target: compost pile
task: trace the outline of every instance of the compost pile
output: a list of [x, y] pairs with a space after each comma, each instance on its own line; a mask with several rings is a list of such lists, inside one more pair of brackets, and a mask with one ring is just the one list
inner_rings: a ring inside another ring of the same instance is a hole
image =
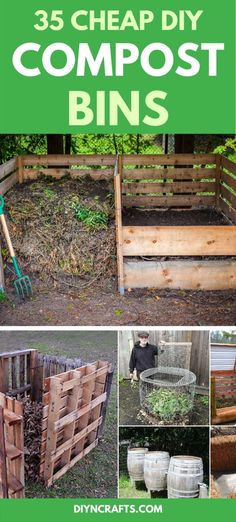
[[41, 446], [42, 428], [42, 411], [43, 407], [42, 403], [31, 402], [28, 398], [23, 399], [24, 411], [24, 440], [25, 462], [25, 476], [35, 480], [39, 479], [40, 451]]
[[71, 180], [66, 177], [57, 181], [48, 179], [39, 180], [18, 186], [8, 193], [6, 199], [6, 206], [7, 218], [14, 246], [23, 271], [36, 275], [42, 281], [47, 283], [54, 282], [54, 286], [61, 283], [72, 286], [81, 278], [80, 282], [81, 286], [100, 281], [104, 282], [104, 278], [109, 278], [116, 274], [115, 255], [114, 209], [112, 188], [108, 181], [95, 181], [90, 178]]

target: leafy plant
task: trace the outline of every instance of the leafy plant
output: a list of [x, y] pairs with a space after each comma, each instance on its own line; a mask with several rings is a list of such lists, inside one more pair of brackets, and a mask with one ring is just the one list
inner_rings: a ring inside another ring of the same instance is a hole
[[160, 388], [152, 391], [147, 397], [147, 401], [151, 408], [152, 413], [162, 418], [162, 419], [169, 420], [173, 418], [177, 415], [185, 415], [191, 410], [192, 404], [192, 397], [186, 393], [180, 393], [167, 389]]
[[108, 224], [108, 215], [105, 211], [101, 210], [94, 210], [90, 208], [84, 206], [80, 204], [73, 204], [73, 208], [75, 213], [76, 218], [80, 221], [81, 221], [89, 228], [94, 230], [103, 229], [107, 228]]
[[209, 396], [205, 395], [203, 396], [201, 396], [200, 401], [201, 401], [203, 405], [208, 406], [209, 404]]

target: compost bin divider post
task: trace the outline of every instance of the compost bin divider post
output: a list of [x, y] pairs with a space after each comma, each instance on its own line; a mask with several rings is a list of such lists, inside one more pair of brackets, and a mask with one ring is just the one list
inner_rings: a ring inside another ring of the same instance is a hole
[[0, 406], [0, 454], [1, 474], [1, 480], [2, 498], [8, 498], [8, 487], [7, 476], [6, 455], [5, 440], [4, 429], [4, 425], [3, 408], [4, 407]]
[[19, 156], [17, 157], [18, 175], [18, 180], [19, 184], [22, 184], [24, 181], [24, 158], [23, 156]]
[[115, 203], [115, 213], [116, 235], [117, 251], [118, 273], [118, 284], [119, 290], [121, 295], [124, 295], [124, 277], [123, 254], [123, 245], [122, 222], [122, 198], [121, 193], [122, 177], [122, 173], [123, 165], [122, 156], [118, 155], [117, 158], [114, 174], [114, 181]]

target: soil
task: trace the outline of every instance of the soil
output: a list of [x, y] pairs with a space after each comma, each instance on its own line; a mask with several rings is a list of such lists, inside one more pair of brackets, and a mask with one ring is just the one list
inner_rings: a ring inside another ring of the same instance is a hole
[[[120, 426], [128, 426], [155, 425], [168, 425], [162, 421], [154, 421], [154, 418], [148, 415], [140, 409], [139, 390], [138, 382], [131, 385], [130, 381], [124, 381], [119, 384], [119, 422]], [[209, 425], [209, 407], [203, 404], [201, 400], [202, 396], [200, 395], [196, 395], [194, 401], [194, 406], [193, 410], [189, 416], [179, 422], [175, 421], [175, 425]], [[130, 404], [132, 404], [132, 408], [130, 408]], [[173, 423], [169, 424], [173, 426]]]
[[[4, 270], [6, 278], [7, 299], [0, 302], [0, 325], [15, 326], [59, 325], [80, 326], [92, 325], [97, 326], [151, 325], [176, 326], [234, 325], [236, 320], [236, 291], [187, 291], [150, 289], [128, 290], [123, 298], [118, 292], [115, 244], [114, 207], [111, 184], [106, 182], [64, 179], [59, 181], [49, 180], [28, 183], [15, 187], [8, 193], [6, 198], [7, 220], [22, 272], [29, 275], [33, 286], [33, 297], [20, 304], [13, 290], [12, 284], [14, 277], [7, 251], [3, 243]], [[158, 224], [225, 224], [222, 216], [214, 211], [188, 211], [178, 212], [170, 210], [167, 212], [145, 212], [145, 223], [150, 225], [155, 217], [155, 225], [158, 215]], [[83, 222], [76, 220], [73, 204], [80, 204], [98, 212], [105, 212], [108, 218], [107, 227], [91, 230]], [[143, 211], [124, 212], [125, 223], [137, 217], [144, 224]]]
[[166, 211], [156, 210], [142, 210], [132, 208], [134, 209], [126, 209], [123, 213], [123, 225], [128, 226], [188, 226], [227, 225], [229, 224], [222, 214], [213, 209], [193, 210], [183, 210], [179, 211], [168, 209]]
[[11, 326], [67, 326], [84, 326], [88, 325], [101, 326], [145, 325], [158, 326], [198, 326], [213, 325], [211, 326], [235, 325], [236, 317], [236, 291], [213, 291], [209, 292], [197, 291], [141, 290], [127, 291], [124, 297], [117, 292], [117, 286], [115, 280], [104, 280], [103, 286], [94, 284], [92, 288], [83, 288], [77, 281], [77, 289], [66, 285], [43, 285], [33, 276], [31, 276], [34, 293], [32, 298], [22, 303], [18, 302], [15, 294], [11, 287], [7, 287], [8, 300], [0, 301], [0, 325]]

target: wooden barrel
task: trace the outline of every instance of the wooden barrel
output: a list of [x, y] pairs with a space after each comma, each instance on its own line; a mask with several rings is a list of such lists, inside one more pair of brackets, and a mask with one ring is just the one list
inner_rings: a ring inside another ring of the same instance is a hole
[[148, 490], [153, 491], [161, 491], [167, 489], [167, 474], [170, 460], [170, 456], [168, 452], [156, 451], [152, 451], [145, 454], [144, 467], [144, 478], [145, 484]]
[[133, 481], [143, 481], [144, 479], [144, 461], [145, 455], [148, 451], [148, 449], [144, 448], [130, 448], [132, 449], [128, 449], [127, 464], [128, 470], [130, 477]]
[[170, 459], [169, 471], [168, 472], [167, 480], [168, 498], [195, 498], [199, 496], [199, 484], [203, 482], [203, 463], [201, 458], [192, 456], [175, 456]]

